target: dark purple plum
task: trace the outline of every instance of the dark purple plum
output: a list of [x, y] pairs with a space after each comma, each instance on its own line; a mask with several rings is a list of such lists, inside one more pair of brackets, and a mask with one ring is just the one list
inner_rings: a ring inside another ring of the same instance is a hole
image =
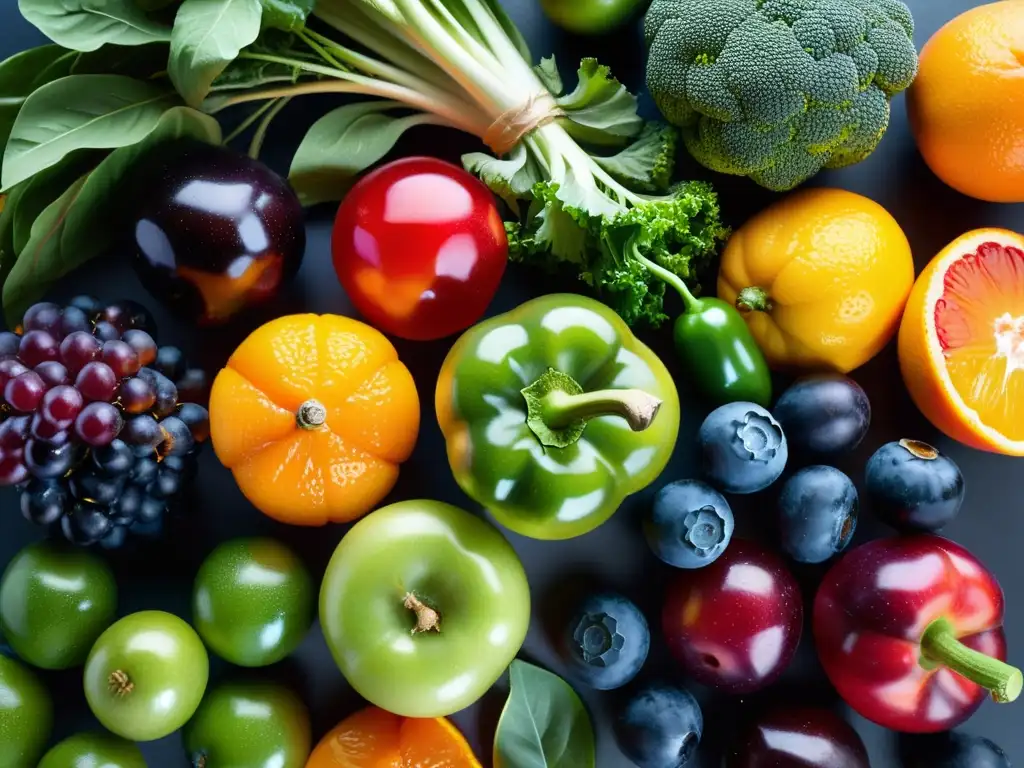
[[772, 710], [759, 715], [741, 731], [738, 739], [732, 740], [727, 750], [725, 768], [870, 768], [869, 757], [863, 742], [851, 725], [830, 710], [798, 707]]
[[900, 531], [937, 531], [954, 519], [958, 513], [964, 500], [965, 484], [961, 471], [955, 462], [927, 443], [904, 439], [883, 445], [869, 460], [866, 469], [866, 493], [872, 509], [879, 519]]
[[782, 489], [778, 500], [780, 536], [783, 550], [794, 560], [805, 563], [822, 563], [847, 547], [856, 529], [858, 516], [859, 500], [857, 490], [848, 476], [834, 467], [815, 465], [800, 470], [787, 480]]
[[720, 407], [710, 413], [701, 426], [698, 437], [704, 477], [714, 486], [727, 493], [748, 494], [763, 490], [775, 482], [785, 469], [788, 457], [788, 443], [782, 427], [766, 409], [752, 402], [735, 402]]
[[731, 508], [723, 496], [707, 484], [696, 480], [681, 480], [664, 486], [657, 494], [649, 514], [645, 517], [643, 528], [648, 544], [656, 556], [664, 562], [675, 567], [689, 569], [705, 567], [719, 557], [729, 544], [734, 530], [734, 518]]
[[989, 739], [957, 732], [945, 732], [936, 734], [920, 735], [901, 735], [900, 750], [904, 768], [1011, 768], [1011, 763], [1005, 751]]
[[779, 398], [772, 412], [785, 432], [790, 449], [794, 455], [822, 458], [836, 457], [854, 450], [866, 436], [871, 420], [871, 406], [868, 398], [861, 386], [848, 377], [833, 372], [806, 376], [796, 380]]
[[614, 734], [620, 750], [639, 768], [684, 768], [696, 753], [703, 733], [703, 716], [697, 700], [686, 690], [666, 684], [656, 684], [639, 689], [624, 705], [614, 723]]
[[612, 593], [600, 593], [588, 597], [579, 604], [570, 619], [563, 637], [563, 655], [569, 666], [573, 677], [581, 683], [599, 690], [612, 690], [627, 684], [637, 675], [646, 660], [650, 645], [650, 631], [645, 617], [633, 602], [623, 596]]
[[298, 272], [305, 248], [304, 214], [300, 202], [287, 182], [266, 166], [232, 150], [190, 141], [182, 141], [163, 146], [143, 165], [136, 179], [142, 202], [132, 227], [137, 247], [136, 270], [146, 289], [167, 306], [200, 326], [224, 323], [246, 308], [257, 305], [275, 297], [282, 285]]

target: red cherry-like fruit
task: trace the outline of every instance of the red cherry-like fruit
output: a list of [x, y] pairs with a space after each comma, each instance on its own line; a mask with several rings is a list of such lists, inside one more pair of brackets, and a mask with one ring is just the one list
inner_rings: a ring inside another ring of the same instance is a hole
[[803, 603], [798, 585], [780, 557], [753, 542], [734, 539], [721, 558], [704, 568], [680, 573], [669, 589], [663, 613], [662, 628], [672, 653], [690, 677], [701, 683], [733, 693], [747, 693], [763, 688], [776, 680], [789, 664], [798, 646], [802, 631]]
[[811, 708], [793, 707], [778, 709], [760, 714], [741, 731], [739, 738], [731, 742], [725, 762], [726, 768], [870, 768], [869, 757], [863, 742], [851, 725], [830, 710]]

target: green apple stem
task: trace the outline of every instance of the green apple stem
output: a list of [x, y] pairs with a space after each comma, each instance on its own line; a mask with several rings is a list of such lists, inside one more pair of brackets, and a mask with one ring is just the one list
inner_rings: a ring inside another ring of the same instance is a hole
[[414, 634], [431, 631], [440, 632], [440, 615], [437, 611], [423, 603], [414, 593], [409, 592], [404, 595], [403, 604], [405, 608], [414, 612], [416, 616], [416, 626], [410, 631]]
[[110, 690], [115, 696], [124, 697], [130, 694], [134, 689], [134, 685], [127, 673], [119, 669], [112, 672], [108, 678], [108, 686]]
[[207, 756], [205, 753], [201, 753], [193, 759], [193, 768], [206, 768], [207, 764]]

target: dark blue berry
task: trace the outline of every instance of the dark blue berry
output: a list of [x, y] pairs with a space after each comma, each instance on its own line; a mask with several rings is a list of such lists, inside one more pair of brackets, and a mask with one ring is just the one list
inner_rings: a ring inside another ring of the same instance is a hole
[[92, 545], [107, 535], [113, 525], [110, 519], [97, 506], [80, 501], [61, 521], [62, 532], [70, 543], [82, 545]]
[[151, 415], [145, 414], [128, 418], [119, 434], [120, 439], [133, 448], [139, 448], [144, 456], [154, 452], [157, 446], [164, 441], [164, 435], [157, 421]]
[[625, 597], [610, 592], [589, 596], [579, 605], [570, 619], [563, 638], [564, 654], [574, 677], [582, 683], [598, 690], [610, 690], [623, 686], [636, 676], [646, 660], [650, 644], [650, 633], [646, 619], [637, 607]]
[[194, 403], [183, 403], [178, 406], [176, 415], [188, 426], [196, 443], [203, 443], [208, 439], [210, 430], [209, 414], [206, 408]]
[[135, 459], [131, 449], [123, 440], [116, 439], [106, 446], [93, 449], [92, 454], [93, 462], [100, 471], [110, 475], [123, 475], [131, 469]]
[[103, 306], [96, 298], [86, 295], [82, 295], [72, 298], [69, 302], [69, 306], [82, 311], [92, 320], [96, 318], [102, 310]]
[[191, 452], [195, 445], [195, 441], [189, 428], [182, 419], [172, 416], [160, 420], [160, 426], [163, 431], [165, 439], [158, 449], [161, 456], [182, 456]]
[[113, 478], [90, 471], [80, 470], [72, 475], [70, 482], [71, 491], [77, 499], [106, 507], [114, 503], [120, 495], [124, 481], [124, 476]]
[[683, 480], [666, 485], [656, 495], [650, 513], [644, 520], [644, 534], [651, 549], [658, 558], [671, 566], [690, 569], [703, 567], [717, 559], [728, 546], [734, 530], [734, 519], [732, 511], [724, 497], [707, 484], [696, 480]]
[[170, 346], [159, 347], [156, 360], [151, 367], [172, 381], [176, 381], [183, 376], [187, 369], [185, 358], [181, 350], [176, 347]]
[[692, 695], [683, 689], [668, 685], [654, 685], [642, 689], [629, 699], [615, 721], [614, 732], [619, 749], [639, 768], [682, 768], [695, 756], [702, 736], [703, 720], [701, 709]]
[[70, 441], [58, 446], [42, 440], [30, 439], [25, 446], [24, 461], [30, 473], [35, 477], [41, 479], [54, 479], [64, 476], [82, 455], [79, 446]]
[[33, 477], [25, 487], [21, 494], [20, 503], [22, 513], [25, 518], [36, 525], [46, 526], [57, 522], [63, 515], [69, 504], [69, 498], [62, 483], [56, 480], [41, 480]]
[[155, 458], [145, 457], [136, 459], [131, 471], [130, 476], [132, 482], [141, 486], [149, 485], [156, 477], [159, 465]]
[[143, 499], [136, 514], [136, 521], [142, 525], [155, 523], [161, 521], [166, 511], [166, 501], [147, 494]]
[[954, 461], [926, 443], [905, 439], [884, 445], [869, 459], [866, 470], [866, 493], [875, 514], [880, 520], [901, 531], [937, 531], [954, 519], [960, 510], [964, 498], [965, 484], [960, 470]]
[[866, 436], [871, 420], [871, 407], [866, 393], [855, 381], [838, 373], [824, 373], [798, 378], [781, 396], [771, 412], [784, 430], [791, 451], [795, 454], [821, 458], [838, 456], [854, 450]]
[[774, 483], [784, 471], [788, 457], [787, 441], [782, 428], [769, 412], [757, 404], [746, 402], [736, 402], [719, 407], [706, 418], [699, 431], [699, 442], [704, 476], [714, 486], [727, 493], [748, 494], [760, 491]]
[[783, 550], [794, 560], [805, 563], [822, 563], [847, 547], [856, 529], [858, 514], [858, 494], [850, 478], [837, 469], [826, 466], [810, 466], [794, 474], [783, 486], [779, 499], [779, 516], [780, 536]]
[[120, 524], [115, 524], [105, 536], [99, 540], [99, 546], [105, 549], [113, 550], [121, 548], [125, 544], [128, 534], [128, 528]]
[[178, 473], [171, 469], [161, 465], [153, 482], [151, 483], [149, 492], [154, 496], [163, 499], [168, 499], [178, 494], [181, 488], [181, 477]]

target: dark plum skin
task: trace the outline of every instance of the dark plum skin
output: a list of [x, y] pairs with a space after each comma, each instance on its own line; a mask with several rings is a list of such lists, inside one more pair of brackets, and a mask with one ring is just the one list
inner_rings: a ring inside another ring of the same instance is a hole
[[846, 721], [830, 710], [794, 707], [765, 712], [759, 715], [742, 730], [739, 737], [729, 745], [724, 768], [870, 768], [868, 753], [858, 734]]
[[784, 471], [788, 457], [788, 447], [785, 434], [781, 426], [767, 410], [756, 404], [748, 402], [736, 402], [719, 407], [708, 415], [699, 431], [699, 441], [704, 477], [714, 486], [727, 493], [748, 494], [760, 491], [774, 483]]
[[563, 638], [563, 654], [576, 680], [597, 690], [610, 690], [618, 688], [631, 681], [638, 673], [646, 660], [650, 645], [650, 631], [645, 617], [633, 602], [623, 596], [612, 593], [602, 593], [587, 597], [577, 608], [570, 619]]
[[639, 768], [683, 768], [696, 753], [702, 736], [703, 718], [699, 704], [687, 690], [664, 684], [655, 684], [641, 689], [632, 696], [621, 710], [614, 724], [614, 734], [620, 750]]
[[871, 406], [866, 393], [854, 380], [840, 374], [822, 373], [798, 378], [780, 397], [771, 411], [784, 430], [791, 450], [794, 455], [822, 458], [836, 457], [854, 450], [866, 436], [871, 422]]
[[885, 444], [869, 459], [866, 469], [866, 493], [875, 514], [879, 519], [896, 529], [905, 532], [922, 531], [935, 532], [956, 518], [964, 499], [965, 483], [961, 471], [954, 461], [926, 443], [905, 439]]
[[800, 470], [787, 480], [781, 491], [778, 502], [780, 535], [783, 550], [794, 560], [805, 563], [822, 563], [847, 547], [856, 529], [859, 503], [857, 490], [848, 476], [833, 467], [815, 465]]
[[695, 480], [681, 480], [664, 486], [657, 494], [649, 513], [644, 519], [643, 528], [648, 544], [656, 556], [664, 562], [678, 568], [690, 569], [703, 567], [713, 562], [724, 552], [730, 541], [734, 530], [734, 516], [728, 503], [722, 495], [705, 483]]
[[135, 174], [135, 183], [140, 204], [132, 227], [136, 246], [135, 270], [146, 289], [165, 305], [201, 326], [225, 323], [243, 309], [269, 301], [299, 269], [305, 248], [306, 238], [302, 206], [288, 183], [265, 165], [232, 150], [189, 140], [166, 145]]
[[1011, 768], [1011, 763], [1005, 752], [997, 745], [989, 739], [953, 731], [924, 735], [905, 735], [901, 737], [900, 752], [904, 768]]

